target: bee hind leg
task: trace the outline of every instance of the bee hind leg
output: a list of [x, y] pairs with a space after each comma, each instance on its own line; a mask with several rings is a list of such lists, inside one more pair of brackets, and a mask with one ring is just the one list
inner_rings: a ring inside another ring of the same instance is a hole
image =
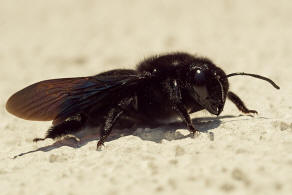
[[35, 138], [34, 137], [33, 142], [43, 141], [49, 138], [54, 139], [59, 138], [72, 133], [77, 132], [82, 129], [86, 121], [84, 116], [78, 115], [68, 118], [63, 122], [57, 125], [54, 125], [49, 128], [45, 137], [43, 138]]

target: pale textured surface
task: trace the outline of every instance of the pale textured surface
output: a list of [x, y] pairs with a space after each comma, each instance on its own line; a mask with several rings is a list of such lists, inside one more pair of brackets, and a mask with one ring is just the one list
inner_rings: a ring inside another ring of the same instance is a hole
[[[0, 5], [0, 103], [2, 108], [0, 112], [0, 184], [1, 194], [109, 194], [288, 194], [292, 194], [292, 103], [292, 89], [291, 85], [292, 61], [292, 1], [233, 1], [229, 0], [221, 1], [122, 1], [67, 0], [33, 1], [1, 0]], [[138, 129], [131, 135], [108, 141], [103, 151], [95, 151], [96, 141], [90, 141], [80, 147], [70, 147], [71, 141], [67, 141], [47, 152], [34, 152], [12, 160], [13, 156], [23, 152], [27, 152], [55, 143], [51, 141], [36, 144], [31, 142], [35, 136], [43, 136], [50, 123], [25, 121], [14, 117], [5, 111], [5, 102], [11, 94], [24, 87], [37, 81], [51, 78], [93, 75], [101, 71], [121, 67], [133, 67], [140, 60], [149, 55], [168, 51], [184, 51], [208, 56], [228, 73], [242, 71], [266, 75], [276, 81], [282, 88], [279, 92], [266, 83], [257, 79], [239, 77], [230, 79], [232, 90], [240, 95], [249, 107], [259, 111], [259, 115], [255, 117], [241, 116], [233, 104], [228, 101], [219, 120], [206, 112], [196, 113], [196, 117], [203, 117], [197, 125], [203, 132], [195, 139], [189, 138], [183, 126], [165, 126], [155, 129]], [[210, 141], [208, 132], [214, 132], [214, 141]]]

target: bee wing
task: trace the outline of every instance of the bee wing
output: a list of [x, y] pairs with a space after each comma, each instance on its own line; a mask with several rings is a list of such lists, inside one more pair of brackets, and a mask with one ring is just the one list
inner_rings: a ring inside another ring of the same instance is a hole
[[56, 124], [77, 113], [79, 113], [87, 109], [103, 100], [117, 90], [137, 84], [143, 78], [135, 75], [128, 75], [121, 77], [96, 77], [98, 76], [90, 77], [67, 78], [42, 81], [31, 85], [19, 91], [10, 97], [6, 105], [7, 111], [16, 116], [27, 120], [46, 121], [54, 120], [52, 124]]
[[69, 98], [71, 93], [77, 85], [86, 82], [86, 78], [66, 78], [60, 79], [47, 80], [36, 83], [29, 86], [19, 91], [10, 97], [7, 102], [6, 107], [7, 111], [16, 116], [25, 119], [29, 120], [48, 121], [53, 120], [57, 116], [60, 111], [61, 107], [60, 106]]

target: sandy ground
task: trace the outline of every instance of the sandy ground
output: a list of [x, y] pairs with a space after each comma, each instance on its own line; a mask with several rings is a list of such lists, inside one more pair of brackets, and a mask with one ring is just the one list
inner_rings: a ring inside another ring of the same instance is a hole
[[[249, 0], [251, 1], [140, 1], [128, 0], [120, 1], [68, 0], [32, 1], [0, 0], [0, 107], [0, 184], [1, 194], [106, 194], [110, 195], [123, 194], [292, 194], [292, 89], [291, 84], [292, 64], [292, 1]], [[32, 142], [33, 137], [42, 137], [51, 122], [38, 122], [26, 121], [15, 117], [6, 112], [5, 103], [9, 96], [18, 90], [37, 81], [54, 78], [92, 75], [102, 71], [120, 67], [134, 67], [137, 62], [150, 55], [172, 51], [184, 51], [209, 57], [228, 73], [242, 71], [261, 74], [270, 77], [281, 86], [281, 90], [276, 90], [267, 83], [256, 79], [240, 77], [230, 78], [231, 88], [234, 92], [238, 93], [250, 108], [258, 110], [259, 114], [254, 117], [241, 115], [234, 105], [227, 102], [221, 117], [217, 118], [205, 112], [199, 112], [194, 115], [196, 125], [202, 133], [194, 139], [188, 136], [188, 132], [181, 123], [164, 126], [154, 129], [137, 129], [129, 135], [116, 131], [116, 135], [109, 140], [102, 151], [96, 151], [96, 141], [83, 136], [81, 143], [77, 144], [69, 139], [59, 142], [47, 141], [37, 144]], [[31, 152], [15, 159], [11, 159], [15, 155]], [[214, 141], [210, 140], [210, 134], [214, 134]]]

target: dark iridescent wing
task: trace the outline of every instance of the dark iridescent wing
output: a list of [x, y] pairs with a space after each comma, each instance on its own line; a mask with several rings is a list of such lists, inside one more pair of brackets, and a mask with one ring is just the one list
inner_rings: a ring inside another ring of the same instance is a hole
[[85, 110], [114, 94], [115, 90], [120, 90], [138, 84], [145, 77], [134, 75], [126, 75], [118, 77], [97, 77], [99, 76], [89, 77], [69, 78], [48, 80], [39, 82], [31, 85], [12, 95], [7, 102], [6, 109], [11, 113], [21, 118], [29, 120], [46, 121], [54, 120], [53, 124], [56, 124], [75, 114]]

